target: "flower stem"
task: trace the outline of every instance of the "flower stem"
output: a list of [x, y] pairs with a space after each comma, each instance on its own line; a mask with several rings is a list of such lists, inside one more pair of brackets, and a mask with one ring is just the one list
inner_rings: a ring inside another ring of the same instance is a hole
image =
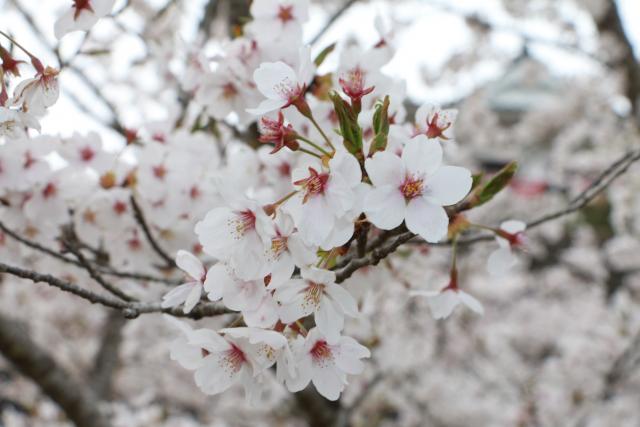
[[471, 223], [469, 223], [469, 226], [472, 227], [483, 230], [486, 230], [491, 232], [495, 234], [499, 234], [499, 230], [495, 228], [479, 224]]
[[317, 144], [310, 140], [300, 135], [297, 135], [296, 139], [305, 142], [322, 153], [327, 156], [330, 156], [330, 153], [329, 153]]
[[321, 159], [322, 159], [322, 156], [309, 150], [302, 148], [300, 148], [296, 151], [300, 151], [318, 158]]
[[13, 44], [20, 49], [28, 56], [31, 58], [37, 58], [33, 55], [29, 51], [16, 41], [10, 36], [4, 32], [0, 30], [0, 35], [4, 36], [7, 39]]
[[335, 148], [328, 137], [319, 125], [311, 113], [308, 117], [309, 119], [322, 136], [327, 144], [332, 150], [334, 153], [336, 150]]
[[288, 200], [300, 191], [296, 190], [291, 192], [282, 198], [272, 204], [272, 205], [277, 207], [278, 206], [282, 204]]

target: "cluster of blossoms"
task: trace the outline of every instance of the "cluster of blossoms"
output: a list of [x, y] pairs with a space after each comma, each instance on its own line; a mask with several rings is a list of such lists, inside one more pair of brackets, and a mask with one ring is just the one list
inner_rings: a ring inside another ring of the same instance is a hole
[[[57, 70], [45, 68], [27, 51], [37, 75], [18, 84], [10, 98], [2, 81], [1, 129], [6, 142], [0, 146], [0, 193], [3, 203], [0, 219], [10, 228], [52, 248], [60, 244], [60, 230], [72, 226], [85, 249], [106, 255], [113, 268], [153, 273], [161, 262], [140, 226], [141, 212], [163, 250], [175, 255], [175, 265], [189, 277], [186, 282], [164, 294], [163, 308], [181, 307], [187, 315], [207, 298], [241, 314], [233, 324], [219, 330], [196, 329], [174, 320], [183, 336], [172, 344], [171, 357], [193, 372], [197, 386], [206, 394], [218, 394], [240, 381], [250, 401], [258, 397], [270, 368], [275, 365], [277, 379], [293, 393], [312, 383], [326, 399], [336, 400], [347, 385], [348, 376], [362, 373], [369, 350], [345, 334], [345, 318], [359, 317], [359, 301], [341, 284], [348, 275], [341, 269], [374, 239], [409, 232], [429, 243], [456, 241], [459, 233], [475, 226], [462, 213], [490, 200], [509, 181], [502, 178], [514, 172], [511, 167], [485, 185], [465, 168], [443, 164], [456, 113], [427, 104], [419, 109], [413, 122], [405, 120], [404, 85], [379, 71], [393, 57], [393, 36], [381, 29], [379, 43], [367, 50], [354, 46], [343, 49], [336, 72], [321, 76], [316, 70], [332, 47], [312, 61], [310, 48], [302, 45], [301, 28], [308, 15], [306, 1], [255, 0], [252, 5], [253, 20], [245, 26], [245, 34], [232, 40], [212, 64], [196, 61], [192, 70], [196, 83], [187, 88], [204, 111], [190, 130], [154, 125], [127, 133], [127, 143], [119, 152], [106, 151], [96, 134], [68, 138], [30, 137], [27, 128], [37, 128], [36, 118], [57, 100]], [[446, 318], [460, 302], [482, 314], [482, 304], [459, 288], [455, 251], [450, 284], [439, 292], [414, 292], [427, 297], [434, 318]], [[489, 257], [489, 271], [500, 275], [515, 263], [513, 251], [524, 246], [524, 224], [511, 221], [494, 230], [500, 248]], [[197, 125], [202, 120], [215, 120], [243, 128], [257, 120], [263, 146], [256, 151], [231, 136], [218, 147]], [[86, 29], [111, 10], [113, 2], [77, 1], [56, 26], [56, 34]], [[3, 76], [17, 73], [18, 62], [3, 49]], [[140, 283], [122, 281], [129, 292], [142, 293]], [[4, 239], [0, 241], [3, 253], [14, 251]]]

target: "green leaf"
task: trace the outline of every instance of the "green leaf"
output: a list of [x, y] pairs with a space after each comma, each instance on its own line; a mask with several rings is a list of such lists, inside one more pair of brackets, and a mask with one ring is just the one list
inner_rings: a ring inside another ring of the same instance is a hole
[[337, 92], [332, 92], [328, 95], [334, 105], [334, 109], [340, 125], [339, 133], [343, 138], [343, 143], [346, 149], [352, 154], [358, 156], [362, 154], [362, 130], [358, 123], [357, 114], [353, 109], [350, 104], [343, 99]]
[[314, 64], [318, 67], [322, 64], [328, 55], [333, 52], [336, 46], [336, 43], [332, 43], [321, 51], [314, 60]]
[[390, 124], [389, 123], [388, 111], [390, 102], [389, 96], [385, 96], [383, 102], [378, 102], [375, 107], [375, 112], [373, 118], [373, 124], [374, 137], [369, 152], [370, 157], [376, 152], [385, 150], [387, 145], [389, 129]]
[[504, 167], [490, 180], [483, 186], [481, 186], [478, 192], [476, 202], [472, 205], [475, 207], [479, 206], [488, 202], [508, 185], [515, 174], [518, 166], [516, 161], [512, 161]]
[[481, 183], [484, 177], [484, 172], [482, 172], [472, 175], [472, 184], [471, 191], [475, 190]]

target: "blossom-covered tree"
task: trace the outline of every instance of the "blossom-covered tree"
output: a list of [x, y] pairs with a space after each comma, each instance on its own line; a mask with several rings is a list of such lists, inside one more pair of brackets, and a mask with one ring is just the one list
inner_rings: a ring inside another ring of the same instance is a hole
[[[22, 24], [0, 30], [0, 426], [51, 426], [342, 425], [638, 425], [639, 281], [638, 103], [640, 99], [640, 66], [625, 27], [620, 4], [604, 0], [566, 3], [505, 1], [492, 15], [437, 2], [380, 2], [379, 9], [363, 2], [322, 2], [278, 0], [180, 2], [74, 0], [51, 16], [20, 0], [8, 0], [6, 8]], [[411, 67], [448, 39], [431, 37], [417, 47], [407, 16], [420, 20], [417, 9], [465, 27], [466, 43], [435, 69], [422, 69], [417, 79], [398, 63], [404, 44], [411, 45]], [[586, 63], [571, 82], [556, 76], [546, 50]], [[307, 30], [329, 10], [324, 27], [311, 39]], [[499, 38], [506, 34], [518, 52], [505, 52]], [[351, 29], [355, 38], [332, 36], [332, 29]], [[538, 36], [541, 18], [556, 37]], [[368, 42], [358, 37], [365, 26], [377, 30]], [[61, 135], [62, 121], [70, 121], [73, 132]], [[442, 84], [456, 88], [445, 100]], [[491, 66], [502, 74], [482, 77]]]

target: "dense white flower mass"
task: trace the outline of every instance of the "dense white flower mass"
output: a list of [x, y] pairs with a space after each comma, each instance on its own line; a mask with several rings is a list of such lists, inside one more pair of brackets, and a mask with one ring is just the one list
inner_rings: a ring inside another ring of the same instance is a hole
[[[396, 50], [407, 41], [404, 14], [377, 16], [371, 43], [348, 37], [329, 45], [333, 32], [310, 43], [305, 22], [326, 3], [303, 0], [254, 0], [224, 29], [224, 15], [244, 2], [207, 2], [206, 11], [196, 15], [197, 2], [169, 2], [160, 8], [152, 1], [69, 0], [57, 22], [47, 21], [59, 38], [74, 30], [88, 33], [63, 38], [49, 56], [37, 44], [0, 29], [0, 360], [0, 426], [68, 427], [67, 419], [9, 366], [33, 351], [10, 357], [4, 324], [28, 336], [4, 318], [6, 313], [29, 322], [34, 341], [71, 373], [57, 376], [92, 383], [76, 390], [120, 426], [281, 425], [520, 425], [637, 425], [637, 378], [630, 375], [637, 352], [640, 227], [637, 130], [620, 108], [620, 76], [573, 90], [536, 109], [522, 105], [533, 91], [537, 100], [562, 85], [549, 77], [537, 82], [528, 68], [459, 100], [442, 100], [429, 66], [419, 73], [430, 89], [421, 95], [397, 61]], [[69, 115], [78, 128], [64, 136], [49, 135], [51, 111], [72, 104], [91, 117]], [[195, 39], [173, 28], [197, 17], [200, 21]], [[354, 30], [375, 24], [364, 1]], [[492, 37], [475, 44], [472, 59], [483, 58]], [[113, 389], [103, 391], [101, 369], [112, 369]], [[620, 191], [607, 190], [618, 177], [625, 184]], [[26, 414], [41, 418], [40, 424], [19, 421]], [[122, 44], [137, 52], [135, 59], [122, 54]], [[468, 87], [443, 73], [447, 85]], [[583, 45], [559, 45], [558, 49], [578, 50]], [[454, 57], [446, 67], [461, 66]]]

